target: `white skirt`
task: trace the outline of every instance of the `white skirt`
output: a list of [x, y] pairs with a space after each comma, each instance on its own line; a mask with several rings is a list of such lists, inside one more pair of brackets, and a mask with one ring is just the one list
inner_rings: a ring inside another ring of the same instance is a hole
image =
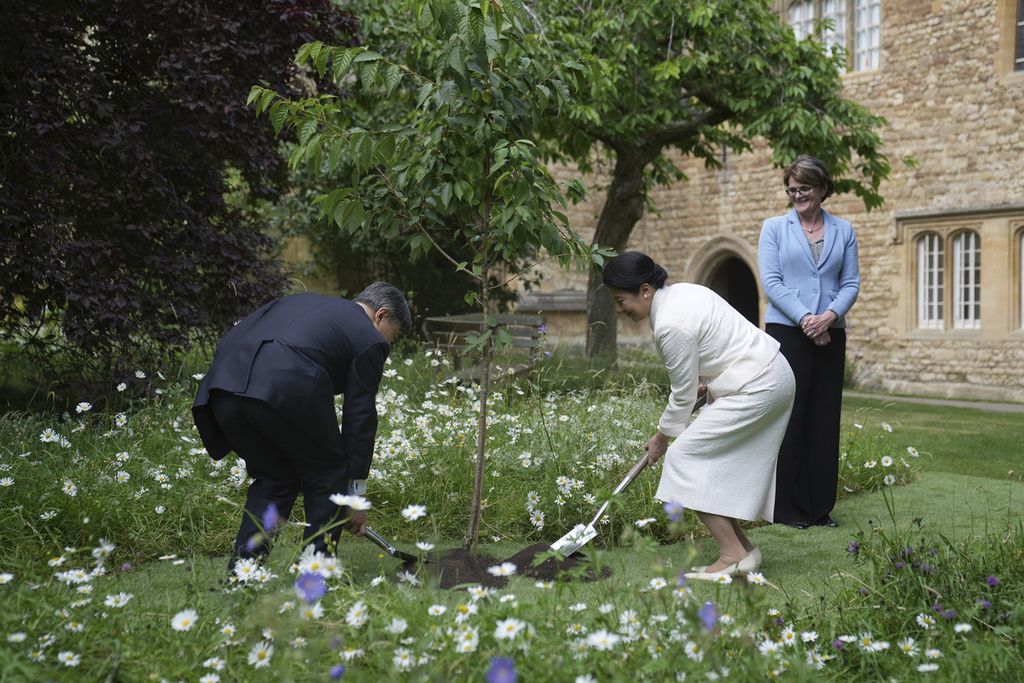
[[687, 428], [667, 449], [659, 486], [655, 496], [660, 501], [678, 503], [689, 509], [738, 519], [773, 521], [777, 459], [780, 446], [786, 431], [794, 399], [795, 383], [793, 372], [780, 352], [762, 373], [734, 394], [719, 397], [703, 408]]

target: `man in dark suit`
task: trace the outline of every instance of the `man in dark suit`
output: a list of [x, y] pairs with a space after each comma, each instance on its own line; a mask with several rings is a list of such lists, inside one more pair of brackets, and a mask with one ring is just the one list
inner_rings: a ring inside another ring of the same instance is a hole
[[[233, 450], [243, 459], [254, 482], [250, 485], [240, 528], [234, 544], [232, 563], [239, 557], [264, 557], [269, 550], [257, 524], [274, 504], [281, 518], [286, 520], [299, 492], [303, 493], [307, 527], [304, 539], [322, 552], [328, 549], [327, 537], [336, 545], [340, 534], [339, 516], [348, 513], [330, 500], [332, 493], [364, 494], [377, 429], [376, 396], [391, 343], [412, 325], [409, 307], [402, 293], [389, 283], [374, 282], [352, 300], [310, 293], [291, 295], [270, 302], [236, 324], [220, 341], [211, 367], [203, 379], [192, 408], [195, 424], [210, 456], [218, 460]], [[347, 529], [359, 535], [365, 530], [365, 511], [350, 511]], [[333, 397], [344, 394], [340, 433]]]

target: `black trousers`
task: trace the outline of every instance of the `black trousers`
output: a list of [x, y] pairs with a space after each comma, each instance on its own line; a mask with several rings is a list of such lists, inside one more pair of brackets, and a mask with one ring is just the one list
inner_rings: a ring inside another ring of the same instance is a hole
[[796, 382], [795, 400], [786, 433], [780, 449], [777, 469], [774, 520], [781, 523], [805, 522], [811, 524], [822, 521], [829, 516], [835, 504], [838, 480], [839, 436], [846, 341], [845, 329], [830, 328], [831, 343], [818, 347], [797, 327], [779, 324], [766, 324], [766, 332], [780, 342], [782, 353], [792, 368]]
[[[262, 557], [269, 552], [264, 538], [256, 536], [260, 531], [258, 524], [271, 503], [276, 505], [282, 521], [287, 520], [298, 494], [302, 492], [307, 525], [303, 540], [323, 552], [327, 551], [329, 537], [336, 548], [341, 529], [337, 521], [349, 512], [328, 499], [334, 493], [346, 493], [348, 483], [345, 464], [337, 455], [293, 425], [286, 418], [262, 401], [216, 390], [211, 393], [210, 407], [219, 425], [225, 433], [238, 456], [244, 460], [249, 474], [254, 480], [249, 488], [240, 527], [234, 543], [232, 565], [235, 558]], [[323, 529], [333, 524], [334, 528], [324, 533]]]

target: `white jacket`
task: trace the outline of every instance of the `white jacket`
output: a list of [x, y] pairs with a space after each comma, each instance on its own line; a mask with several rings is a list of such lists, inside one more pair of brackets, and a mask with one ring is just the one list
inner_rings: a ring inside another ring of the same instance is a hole
[[740, 392], [744, 386], [763, 372], [779, 352], [779, 343], [747, 320], [727, 302], [711, 290], [700, 285], [680, 283], [656, 291], [651, 305], [650, 322], [656, 347], [662, 357], [669, 375], [671, 390], [668, 404], [659, 421], [659, 430], [667, 436], [676, 437], [686, 429], [696, 398], [699, 383], [706, 380], [711, 396], [720, 397]]

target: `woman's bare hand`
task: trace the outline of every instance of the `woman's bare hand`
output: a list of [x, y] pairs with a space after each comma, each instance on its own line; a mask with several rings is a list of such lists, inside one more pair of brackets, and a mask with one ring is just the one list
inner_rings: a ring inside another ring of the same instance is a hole
[[647, 454], [647, 459], [648, 465], [653, 465], [659, 461], [666, 453], [668, 445], [668, 438], [659, 431], [643, 446]]

